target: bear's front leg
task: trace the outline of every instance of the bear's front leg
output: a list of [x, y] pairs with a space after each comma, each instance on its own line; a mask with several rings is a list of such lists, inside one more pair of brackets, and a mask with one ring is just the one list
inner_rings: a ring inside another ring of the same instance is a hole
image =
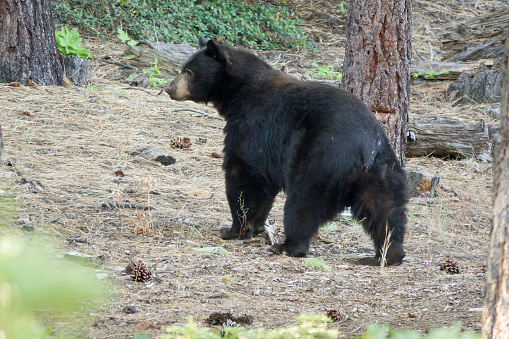
[[278, 190], [272, 190], [259, 179], [249, 175], [249, 171], [241, 166], [236, 166], [230, 169], [226, 169], [225, 177], [226, 183], [226, 192], [232, 217], [232, 228], [222, 228], [220, 232], [221, 239], [248, 239], [264, 231], [264, 223], [267, 218]]

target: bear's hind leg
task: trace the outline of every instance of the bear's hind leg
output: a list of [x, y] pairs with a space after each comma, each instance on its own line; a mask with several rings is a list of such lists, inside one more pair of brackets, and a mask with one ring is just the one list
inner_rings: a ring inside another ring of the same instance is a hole
[[275, 196], [278, 192], [271, 192], [269, 188], [255, 178], [249, 177], [245, 171], [241, 171], [239, 166], [230, 171], [226, 171], [226, 192], [232, 217], [232, 228], [221, 228], [220, 233], [221, 239], [249, 239], [253, 236], [263, 232], [265, 222], [272, 207]]
[[332, 219], [334, 213], [337, 209], [331, 196], [322, 190], [318, 189], [309, 181], [307, 184], [296, 185], [287, 191], [287, 197], [284, 209], [284, 220], [285, 242], [272, 246], [272, 250], [279, 254], [286, 252], [287, 256], [302, 257], [308, 254], [311, 241], [313, 236], [318, 232], [319, 226], [328, 220]]

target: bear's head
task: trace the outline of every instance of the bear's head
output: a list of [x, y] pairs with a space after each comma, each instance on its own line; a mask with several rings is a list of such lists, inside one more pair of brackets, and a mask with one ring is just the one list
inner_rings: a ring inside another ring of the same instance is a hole
[[206, 40], [202, 35], [199, 39], [200, 50], [195, 53], [183, 64], [181, 72], [170, 84], [165, 90], [170, 96], [174, 100], [180, 101], [189, 100], [206, 103], [214, 100], [219, 89], [224, 85], [225, 77], [227, 77], [227, 73], [226, 69], [229, 63], [227, 52], [228, 47], [218, 44], [213, 40]]
[[183, 64], [181, 72], [166, 89], [171, 98], [178, 101], [189, 100], [204, 103], [213, 102], [216, 106], [223, 100], [225, 95], [230, 94], [247, 86], [255, 86], [264, 87], [259, 83], [266, 80], [269, 73], [280, 72], [275, 70], [252, 52], [219, 44], [212, 40], [206, 40], [202, 35], [199, 39], [200, 50], [195, 53]]

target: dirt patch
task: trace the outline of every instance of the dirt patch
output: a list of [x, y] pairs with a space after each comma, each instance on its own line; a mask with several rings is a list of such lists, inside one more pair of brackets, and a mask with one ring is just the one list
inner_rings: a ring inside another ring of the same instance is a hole
[[[438, 197], [413, 199], [408, 206], [407, 258], [402, 266], [383, 269], [350, 265], [348, 258], [372, 251], [372, 245], [359, 225], [347, 219], [340, 219], [321, 232], [312, 245], [310, 257], [321, 257], [333, 270], [326, 271], [307, 266], [302, 259], [277, 256], [268, 251], [269, 243], [263, 236], [250, 241], [224, 241], [219, 238], [218, 226], [231, 221], [224, 189], [221, 155], [224, 123], [213, 108], [188, 102], [177, 103], [155, 90], [139, 90], [127, 87], [123, 72], [114, 66], [92, 61], [90, 89], [55, 87], [0, 86], [0, 117], [5, 145], [1, 166], [0, 177], [18, 183], [21, 191], [23, 223], [35, 225], [35, 231], [57, 240], [62, 252], [71, 250], [106, 258], [97, 271], [105, 274], [120, 296], [90, 316], [85, 335], [96, 338], [125, 338], [133, 335], [135, 328], [152, 336], [162, 333], [166, 326], [185, 323], [191, 315], [202, 327], [214, 311], [252, 317], [252, 327], [275, 327], [293, 324], [295, 315], [309, 312], [325, 314], [331, 308], [345, 315], [344, 320], [332, 324], [340, 329], [344, 339], [362, 333], [368, 323], [388, 323], [399, 328], [427, 329], [461, 322], [465, 328], [480, 331], [491, 213], [492, 165], [469, 160], [454, 161], [432, 158], [408, 159], [407, 168], [426, 171], [441, 176]], [[411, 110], [441, 114], [469, 114], [471, 118], [488, 118], [484, 105], [454, 107], [443, 98], [444, 82], [422, 82], [412, 86]], [[318, 52], [273, 52], [263, 55], [271, 62], [305, 70], [309, 61], [319, 57], [324, 62], [342, 64], [341, 37], [333, 32]], [[445, 11], [456, 1], [442, 1], [439, 5], [417, 0], [415, 25], [419, 25], [414, 40], [424, 36], [436, 46], [436, 28], [444, 21], [458, 18], [456, 11]], [[149, 283], [135, 282], [120, 271], [132, 261], [143, 262], [153, 273]], [[87, 45], [98, 59], [107, 55], [120, 61], [123, 46], [88, 39]], [[176, 164], [166, 166], [145, 157], [139, 150], [154, 146], [175, 158]], [[276, 236], [282, 239], [282, 210], [285, 197], [280, 194], [270, 215], [276, 226]], [[448, 258], [457, 263], [461, 274], [448, 274], [439, 267]], [[213, 254], [195, 250], [205, 247], [221, 247], [228, 252]], [[191, 148], [175, 148], [177, 138], [190, 138]], [[489, 1], [492, 6], [508, 6], [503, 1]], [[476, 13], [486, 11], [488, 7], [471, 9]], [[10, 159], [16, 159], [15, 166], [7, 166]], [[416, 42], [417, 49], [429, 44]]]

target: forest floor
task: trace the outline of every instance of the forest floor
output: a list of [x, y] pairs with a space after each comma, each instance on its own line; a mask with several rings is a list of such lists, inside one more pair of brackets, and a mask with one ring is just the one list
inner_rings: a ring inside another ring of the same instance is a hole
[[[136, 329], [152, 338], [162, 334], [168, 326], [186, 323], [191, 315], [202, 327], [212, 312], [229, 312], [235, 315], [246, 314], [253, 317], [252, 327], [278, 327], [294, 325], [296, 315], [303, 313], [323, 314], [329, 309], [340, 310], [347, 319], [329, 325], [340, 329], [342, 338], [351, 338], [362, 333], [368, 323], [387, 323], [394, 327], [416, 329], [424, 332], [431, 328], [460, 324], [465, 328], [480, 332], [491, 215], [492, 164], [478, 163], [473, 159], [451, 160], [428, 157], [407, 159], [406, 167], [440, 175], [437, 198], [413, 198], [408, 205], [408, 229], [405, 242], [407, 255], [402, 266], [384, 268], [357, 266], [347, 260], [353, 256], [372, 253], [372, 244], [358, 224], [346, 218], [339, 219], [320, 232], [312, 244], [310, 257], [319, 257], [332, 269], [328, 271], [305, 265], [305, 259], [276, 255], [268, 251], [269, 243], [263, 236], [247, 241], [225, 241], [219, 238], [219, 227], [231, 222], [221, 169], [224, 122], [212, 107], [188, 102], [175, 102], [157, 90], [129, 88], [122, 69], [97, 61], [105, 57], [122, 62], [123, 45], [85, 37], [84, 44], [97, 58], [91, 61], [89, 88], [65, 87], [0, 86], [0, 116], [5, 146], [2, 156], [0, 178], [4, 182], [11, 182], [20, 193], [22, 224], [35, 226], [34, 232], [52, 239], [60, 253], [71, 251], [98, 256], [103, 260], [95, 269], [117, 296], [90, 314], [78, 335], [95, 338], [131, 338]], [[431, 47], [435, 59], [440, 60], [439, 33], [445, 23], [491, 11], [509, 8], [507, 1], [489, 1], [483, 2], [442, 0], [437, 2], [414, 1], [413, 43], [423, 56]], [[312, 71], [311, 60], [341, 70], [344, 51], [344, 29], [322, 25], [313, 31], [319, 41], [317, 52], [261, 52], [268, 62], [294, 72]], [[484, 105], [453, 106], [443, 94], [449, 82], [421, 81], [412, 85], [410, 111], [436, 114], [469, 115], [470, 119], [495, 122]], [[131, 260], [143, 262], [154, 274], [149, 283], [134, 282], [122, 271]], [[139, 151], [148, 147], [157, 147], [176, 158], [176, 164], [166, 166], [146, 158]], [[270, 216], [275, 223], [277, 238], [283, 239], [282, 214], [284, 195], [280, 193]], [[438, 268], [447, 259], [457, 261], [461, 274], [446, 274]], [[189, 137], [193, 145], [186, 150], [171, 147], [179, 137]], [[205, 247], [223, 247], [227, 254], [213, 254], [196, 250]], [[141, 210], [136, 203], [146, 204], [151, 210]], [[131, 202], [131, 208], [114, 203]], [[188, 109], [208, 113], [202, 116]]]

